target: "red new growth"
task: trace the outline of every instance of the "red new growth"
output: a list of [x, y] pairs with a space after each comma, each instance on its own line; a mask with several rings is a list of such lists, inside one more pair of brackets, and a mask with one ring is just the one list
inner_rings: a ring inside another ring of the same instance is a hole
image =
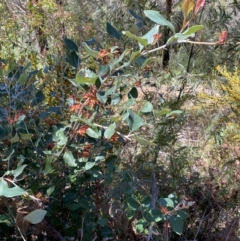
[[194, 12], [196, 15], [200, 9], [201, 8], [203, 8], [205, 4], [205, 0], [197, 0]]
[[220, 34], [218, 43], [220, 44], [224, 44], [226, 41], [228, 33], [227, 31], [224, 31]]

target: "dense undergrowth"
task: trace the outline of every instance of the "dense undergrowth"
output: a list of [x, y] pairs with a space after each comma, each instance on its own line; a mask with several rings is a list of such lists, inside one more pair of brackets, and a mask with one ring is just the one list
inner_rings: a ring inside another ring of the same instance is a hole
[[[62, 2], [64, 1], [47, 1], [9, 2], [3, 1], [0, 6], [4, 19], [0, 36], [1, 43], [0, 64], [0, 153], [1, 160], [0, 179], [0, 237], [4, 240], [165, 240], [237, 240], [239, 201], [239, 98], [239, 65], [238, 61], [239, 43], [235, 22], [239, 5], [233, 1], [226, 6], [214, 1], [194, 1], [184, 0], [181, 4], [174, 1], [119, 1], [102, 4], [98, 0], [95, 7], [86, 1]], [[217, 5], [220, 12], [214, 10]]]

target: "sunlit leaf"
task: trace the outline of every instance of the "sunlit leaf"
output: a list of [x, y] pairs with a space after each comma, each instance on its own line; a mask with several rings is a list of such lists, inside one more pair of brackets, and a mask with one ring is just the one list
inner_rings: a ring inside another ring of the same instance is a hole
[[128, 110], [129, 115], [128, 117], [128, 121], [129, 127], [131, 131], [135, 131], [139, 129], [139, 128], [145, 124], [145, 123], [142, 118], [131, 110]]
[[28, 80], [28, 74], [25, 72], [21, 74], [18, 80], [19, 84], [22, 85], [26, 84]]
[[86, 51], [89, 55], [95, 58], [98, 58], [99, 54], [99, 52], [91, 49], [84, 41], [82, 44]]
[[152, 102], [146, 101], [142, 109], [141, 110], [142, 113], [148, 113], [153, 111], [153, 105], [150, 103]]
[[143, 47], [147, 46], [148, 42], [148, 40], [141, 37], [139, 37], [133, 34], [128, 31], [123, 31], [122, 33], [128, 37], [136, 40], [143, 46], [145, 46]]
[[64, 161], [67, 166], [71, 167], [75, 167], [77, 166], [75, 157], [73, 155], [71, 151], [66, 151], [63, 156]]
[[174, 203], [172, 199], [168, 198], [160, 198], [158, 201], [161, 205], [165, 207], [169, 207], [173, 208], [174, 207]]
[[[157, 25], [153, 27], [149, 32], [142, 36], [143, 39], [147, 39], [147, 44], [153, 44], [155, 42], [155, 38], [154, 38], [159, 31], [159, 25]], [[142, 46], [139, 42], [140, 48], [141, 51], [144, 46]]]
[[85, 166], [85, 170], [90, 170], [93, 166], [94, 168], [95, 162], [89, 161], [87, 162], [86, 162]]
[[102, 136], [101, 135], [101, 134], [98, 130], [97, 132], [92, 129], [93, 128], [88, 128], [86, 132], [88, 136], [93, 137], [91, 138], [96, 138], [96, 139]]
[[142, 63], [141, 69], [144, 69], [146, 66], [151, 65], [155, 60], [156, 62], [156, 57], [151, 57], [147, 59], [146, 59], [143, 64]]
[[55, 186], [52, 186], [48, 188], [46, 192], [49, 197], [54, 191], [55, 189]]
[[195, 5], [193, 1], [191, 0], [184, 0], [183, 4], [182, 2], [182, 8], [181, 6], [183, 14], [184, 15], [184, 19], [186, 19], [189, 14], [194, 8]]
[[13, 174], [14, 178], [16, 178], [20, 175], [21, 175], [24, 169], [27, 165], [25, 164], [26, 165], [19, 166], [17, 169], [13, 170]]
[[153, 222], [160, 222], [162, 220], [163, 216], [160, 210], [155, 208], [153, 209], [151, 209], [148, 213], [147, 218], [151, 220]]
[[37, 224], [41, 222], [44, 218], [47, 213], [47, 211], [41, 209], [37, 209], [31, 212], [23, 218], [25, 220], [31, 223], [32, 224]]
[[192, 36], [192, 34], [194, 34], [199, 31], [205, 28], [204, 27], [203, 25], [196, 25], [194, 26], [193, 26], [189, 28], [182, 33], [184, 35]]
[[98, 77], [95, 73], [88, 69], [82, 69], [77, 73], [76, 78], [76, 80], [78, 84], [94, 84], [96, 81]]
[[104, 131], [104, 137], [107, 139], [109, 139], [114, 135], [115, 131], [116, 125], [117, 124], [113, 123]]
[[0, 197], [2, 196], [6, 196], [4, 197], [10, 198], [23, 195], [27, 193], [27, 192], [18, 186], [17, 185], [13, 187], [9, 188], [8, 185], [8, 183], [4, 180], [2, 179], [4, 178], [0, 178]]

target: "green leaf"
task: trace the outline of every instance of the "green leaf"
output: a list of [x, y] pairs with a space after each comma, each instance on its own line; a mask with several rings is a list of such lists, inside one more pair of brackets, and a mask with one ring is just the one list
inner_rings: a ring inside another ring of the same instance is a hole
[[165, 116], [168, 117], [175, 115], [180, 115], [184, 112], [180, 110], [175, 110], [173, 111], [172, 111]]
[[53, 192], [55, 190], [55, 186], [52, 186], [48, 188], [46, 192], [49, 197]]
[[98, 58], [99, 56], [99, 52], [97, 51], [92, 50], [84, 41], [82, 44], [86, 51], [89, 55], [95, 58]]
[[76, 80], [78, 84], [95, 84], [96, 81], [98, 77], [95, 73], [87, 69], [82, 69], [77, 73], [76, 78]]
[[194, 26], [193, 26], [189, 28], [182, 33], [183, 35], [187, 35], [192, 37], [192, 34], [194, 34], [193, 37], [195, 36], [195, 33], [205, 28], [204, 27], [203, 25], [196, 25]]
[[37, 209], [31, 212], [23, 218], [25, 220], [31, 223], [32, 224], [37, 224], [41, 222], [44, 218], [47, 212], [47, 211], [39, 209]]
[[142, 63], [141, 69], [144, 69], [147, 65], [151, 65], [154, 61], [155, 63], [156, 57], [152, 57], [147, 59], [146, 59], [143, 64]]
[[134, 198], [132, 197], [130, 197], [126, 199], [127, 204], [130, 209], [133, 210], [137, 210], [138, 209], [140, 205], [138, 201]]
[[155, 115], [158, 117], [160, 117], [167, 114], [171, 112], [171, 110], [167, 108], [163, 109], [155, 111]]
[[78, 52], [78, 47], [74, 41], [70, 39], [66, 38], [64, 38], [64, 41], [68, 49], [72, 51]]
[[94, 168], [95, 162], [90, 161], [88, 161], [90, 162], [86, 162], [85, 166], [85, 170], [90, 170], [93, 166]]
[[89, 205], [87, 200], [83, 199], [79, 199], [78, 202], [80, 205], [82, 207], [88, 210], [89, 209]]
[[109, 64], [110, 71], [112, 71], [112, 70], [116, 64], [117, 64], [122, 61], [122, 60], [127, 52], [129, 52], [129, 50], [125, 50], [118, 58], [114, 60], [110, 63]]
[[107, 74], [108, 73], [110, 69], [108, 64], [106, 65], [101, 65], [98, 70], [98, 74], [99, 76], [103, 76]]
[[46, 159], [44, 171], [44, 175], [46, 175], [53, 172], [54, 170], [51, 163], [52, 161], [52, 157], [51, 159], [50, 157]]
[[145, 103], [142, 109], [141, 110], [142, 113], [148, 113], [153, 111], [153, 105], [148, 101], [146, 102]]
[[82, 206], [78, 203], [72, 203], [68, 205], [68, 209], [72, 211], [76, 211], [77, 210]]
[[31, 140], [33, 136], [32, 134], [28, 133], [19, 133], [20, 138], [23, 140]]
[[170, 220], [171, 227], [173, 231], [179, 235], [181, 235], [183, 230], [184, 224], [184, 223], [181, 217], [177, 215], [173, 215], [172, 217], [171, 215], [169, 222]]
[[3, 196], [8, 197], [6, 198], [10, 198], [23, 195], [26, 194], [27, 194], [27, 192], [21, 188], [17, 186], [12, 187], [10, 188], [8, 187], [8, 183], [4, 180], [2, 179], [4, 178], [0, 178], [0, 197]]
[[145, 229], [147, 225], [148, 224], [146, 220], [142, 219], [139, 219], [136, 223], [135, 225], [137, 233], [141, 233], [144, 232]]
[[116, 105], [120, 103], [121, 99], [122, 98], [120, 94], [116, 93], [112, 93], [114, 94], [111, 94], [111, 98], [110, 105]]
[[129, 91], [128, 96], [129, 99], [134, 98], [136, 99], [138, 96], [138, 91], [136, 87], [134, 87]]
[[25, 164], [26, 165], [19, 166], [17, 169], [13, 170], [13, 174], [14, 178], [16, 178], [22, 173], [24, 169], [27, 165]]
[[[155, 40], [154, 36], [157, 34], [158, 34], [159, 30], [159, 25], [157, 25], [153, 27], [149, 32], [142, 36], [143, 39], [147, 39], [147, 44], [150, 45], [148, 44], [152, 44], [156, 41]], [[140, 44], [140, 50], [142, 50], [144, 46], [143, 47], [140, 43], [139, 46]]]
[[163, 17], [162, 17], [158, 11], [150, 10], [145, 10], [144, 13], [146, 16], [154, 22], [158, 24], [163, 26], [167, 26], [171, 29], [174, 34], [175, 32], [174, 25]]
[[143, 145], [145, 145], [154, 146], [155, 144], [154, 143], [143, 138], [136, 135], [131, 136], [132, 139], [134, 139], [139, 143]]
[[77, 69], [79, 67], [81, 60], [78, 55], [75, 51], [71, 51], [69, 55], [67, 57], [67, 61], [69, 64]]
[[[10, 153], [9, 151], [5, 154], [9, 155], [6, 157], [8, 158], [3, 158], [2, 161], [9, 161], [12, 155], [13, 155], [15, 151], [13, 148]], [[10, 139], [10, 141], [11, 141], [11, 140]], [[8, 153], [9, 153], [10, 154], [8, 154]]]
[[172, 36], [167, 40], [166, 45], [172, 45], [176, 43], [177, 43], [177, 38], [174, 34], [174, 36]]
[[27, 73], [25, 72], [21, 74], [18, 80], [19, 84], [21, 85], [25, 85], [27, 83], [28, 77]]
[[107, 101], [107, 96], [105, 92], [103, 95], [99, 93], [97, 93], [96, 96], [99, 101], [103, 104], [105, 104]]
[[70, 167], [75, 167], [77, 166], [75, 157], [73, 155], [71, 151], [66, 151], [63, 156], [63, 157], [65, 164], [66, 164]]
[[115, 85], [114, 85], [110, 88], [107, 90], [106, 91], [106, 95], [110, 95], [115, 92], [118, 86], [116, 83]]
[[114, 37], [119, 40], [120, 39], [122, 34], [117, 30], [108, 22], [106, 22], [106, 26], [107, 32], [109, 35]]
[[174, 203], [172, 199], [168, 198], [160, 198], [158, 201], [161, 205], [165, 207], [169, 207], [174, 208]]
[[129, 127], [131, 131], [135, 131], [139, 129], [141, 126], [145, 125], [145, 123], [141, 117], [136, 114], [131, 110], [128, 110], [129, 115], [128, 117], [128, 121]]
[[104, 226], [107, 224], [108, 220], [107, 218], [101, 217], [103, 218], [99, 218], [97, 222], [97, 224], [98, 224], [103, 227]]
[[10, 227], [14, 227], [14, 221], [11, 216], [10, 214], [0, 214], [0, 223], [5, 223], [6, 225]]
[[187, 213], [186, 212], [182, 210], [178, 210], [177, 213], [178, 216], [183, 220], [187, 219], [189, 217]]
[[62, 146], [66, 144], [68, 140], [68, 137], [65, 135], [64, 130], [65, 132], [65, 128], [60, 128], [56, 133], [56, 137], [57, 145], [58, 145]]
[[97, 139], [101, 137], [101, 134], [98, 130], [97, 132], [92, 129], [93, 128], [88, 128], [86, 132], [88, 136], [92, 137], [93, 138]]
[[160, 210], [155, 208], [153, 209], [151, 209], [148, 213], [148, 219], [151, 218], [149, 219], [153, 222], [160, 222], [162, 220], [163, 216]]
[[[183, 42], [190, 37], [194, 37], [195, 36], [195, 32], [199, 31], [205, 27], [202, 25], [197, 25], [192, 27], [191, 27], [182, 33], [176, 33], [173, 37], [175, 42], [176, 41], [180, 43]], [[169, 39], [167, 43], [171, 42], [170, 41], [170, 39]]]
[[104, 131], [104, 136], [106, 139], [110, 139], [114, 134], [115, 133], [116, 125], [117, 124], [113, 123]]
[[139, 37], [133, 34], [128, 31], [123, 31], [122, 33], [128, 37], [136, 40], [143, 46], [146, 47], [148, 44], [148, 40], [141, 37]]
[[140, 57], [141, 53], [140, 49], [139, 51], [132, 52], [130, 58], [130, 62], [133, 62], [135, 60], [139, 57]]

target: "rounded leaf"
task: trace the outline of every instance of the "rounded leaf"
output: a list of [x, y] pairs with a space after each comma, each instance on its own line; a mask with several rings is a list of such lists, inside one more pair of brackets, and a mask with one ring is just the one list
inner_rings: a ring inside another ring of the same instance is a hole
[[39, 209], [37, 209], [31, 212], [23, 218], [25, 220], [31, 223], [32, 224], [37, 224], [41, 222], [44, 218], [47, 212], [47, 211]]

